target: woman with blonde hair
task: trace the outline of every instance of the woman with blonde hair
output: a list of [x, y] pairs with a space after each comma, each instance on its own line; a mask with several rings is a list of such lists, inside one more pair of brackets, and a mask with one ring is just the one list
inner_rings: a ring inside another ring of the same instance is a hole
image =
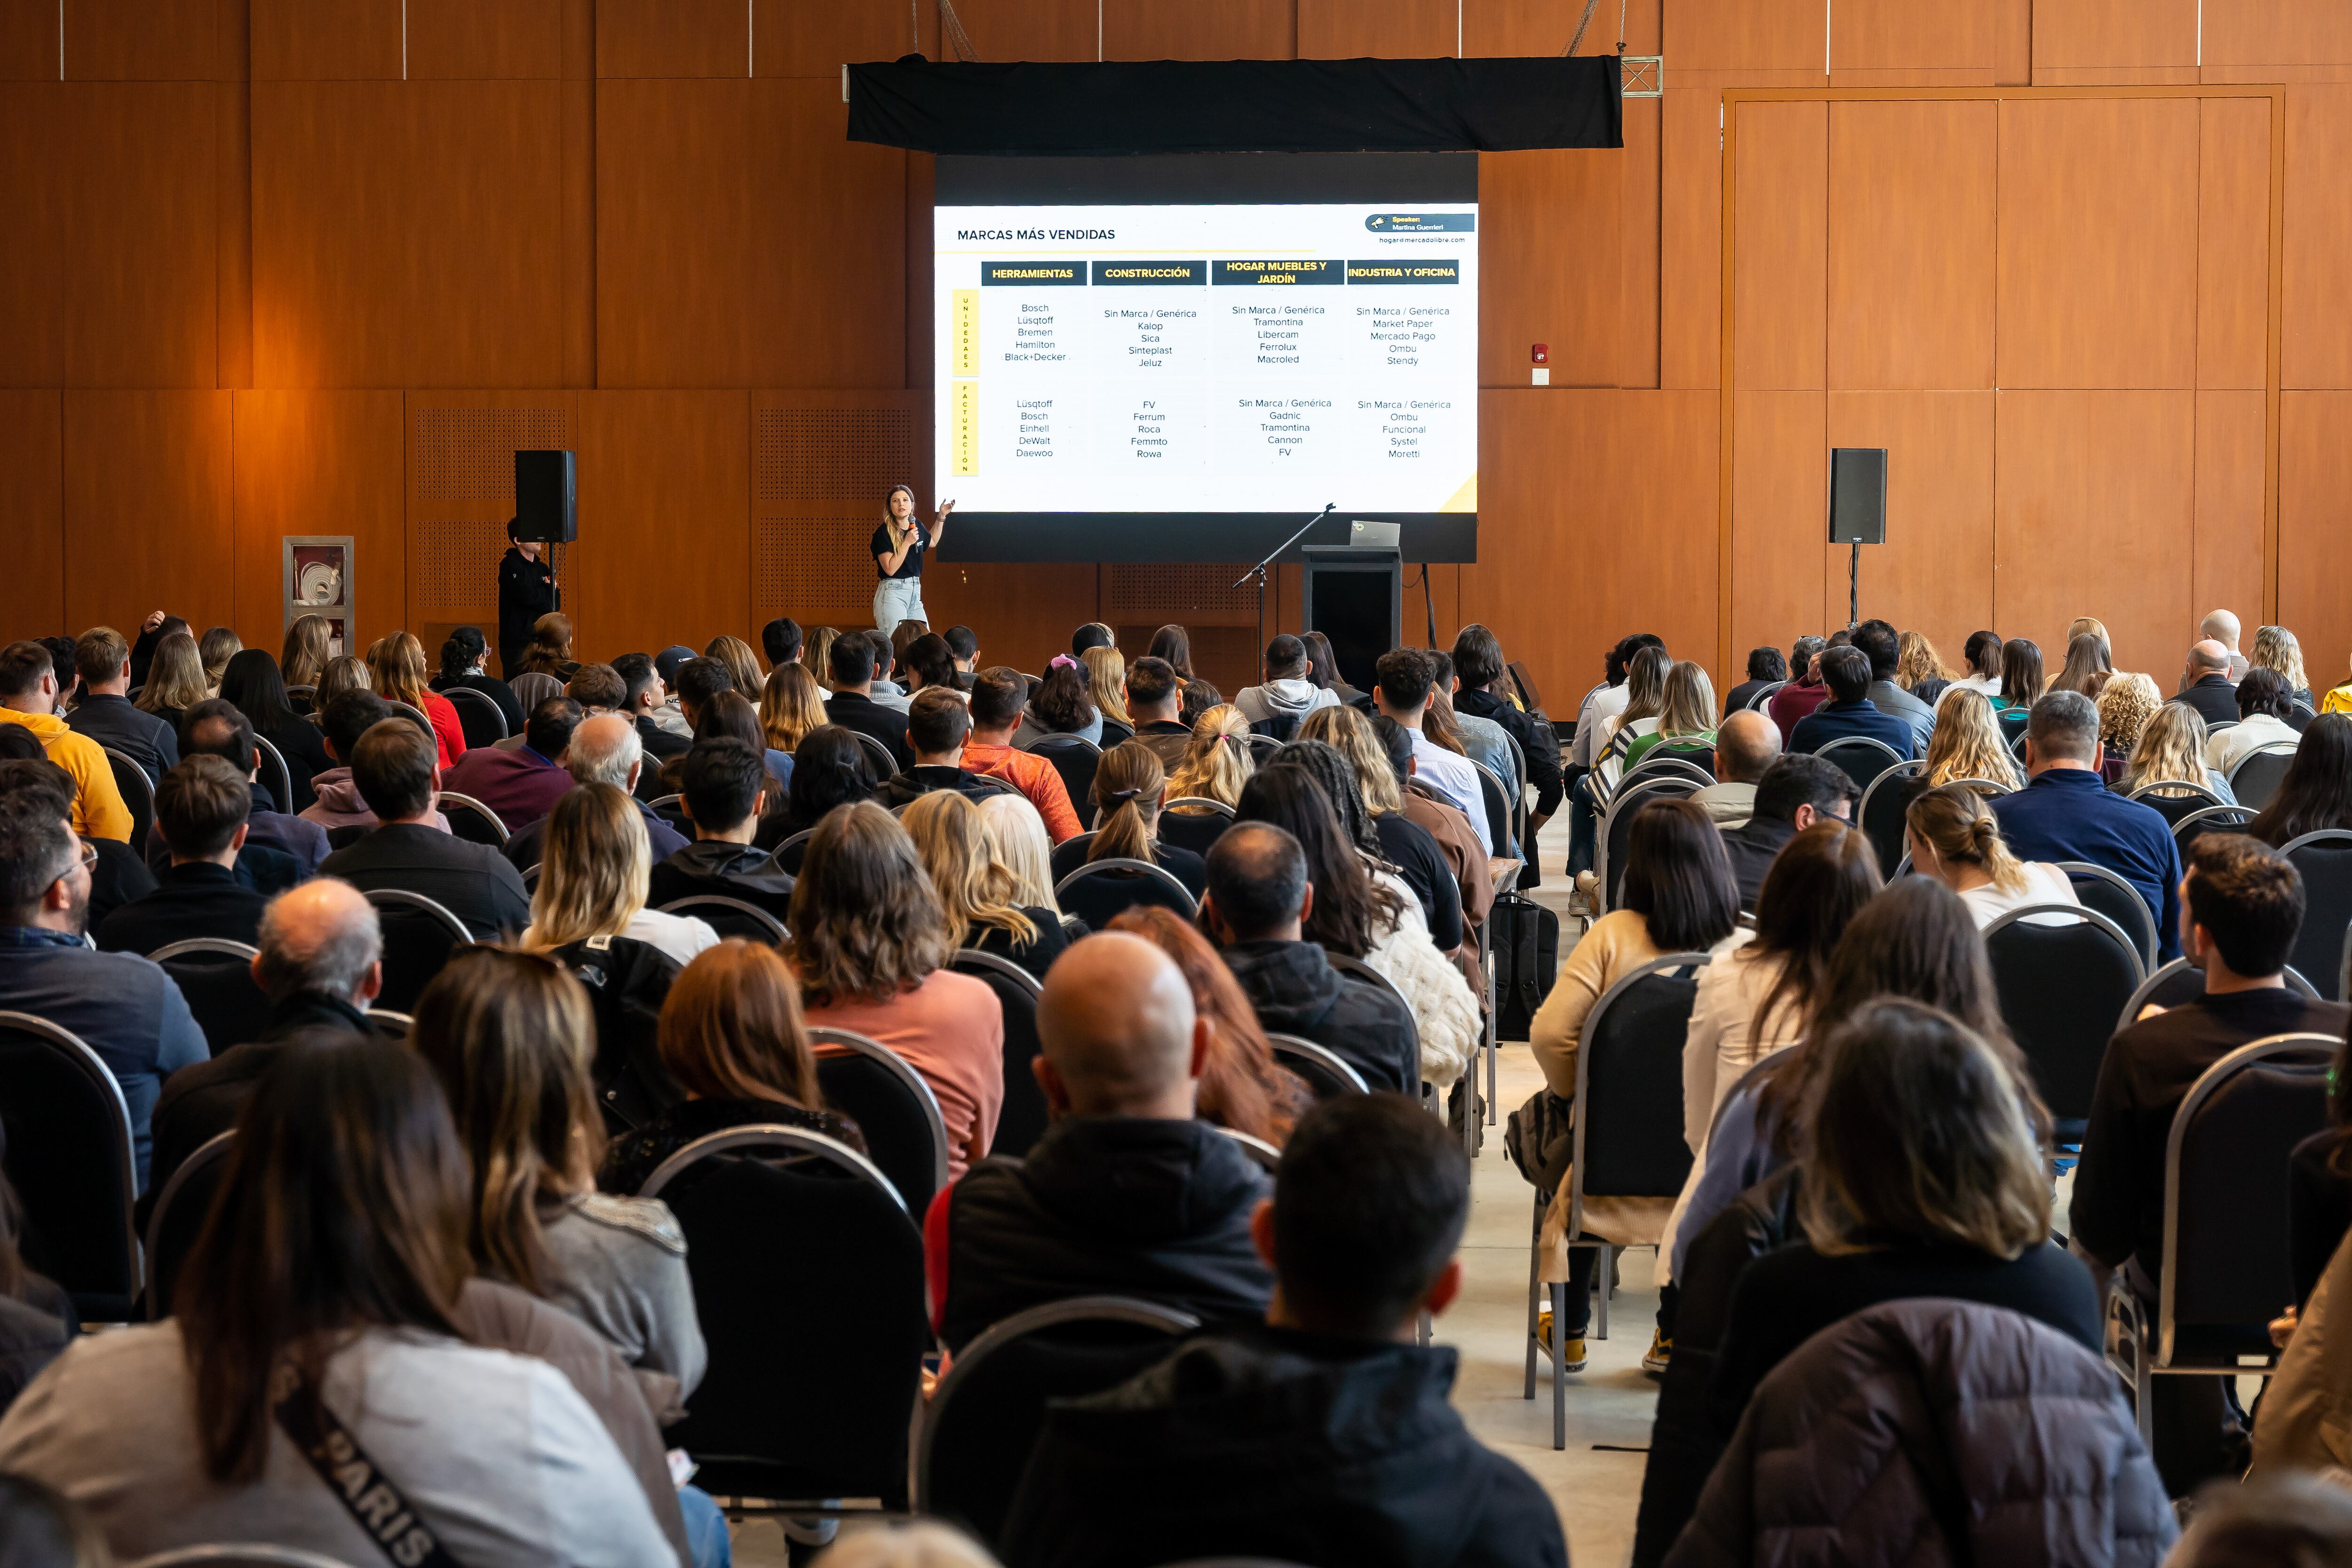
[[306, 613], [297, 618], [287, 631], [280, 656], [281, 676], [289, 687], [315, 685], [331, 653], [333, 626], [322, 614]]
[[928, 791], [903, 809], [900, 822], [912, 839], [945, 914], [950, 945], [1003, 956], [1042, 979], [1053, 961], [1068, 945], [1056, 913], [1045, 907], [1024, 908], [1016, 902], [1022, 891], [1012, 872], [994, 853], [978, 804], [952, 789]]
[[1964, 779], [1987, 779], [2017, 788], [2023, 784], [2014, 757], [2003, 741], [1990, 702], [1975, 688], [1952, 685], [1936, 705], [1936, 721], [1922, 773], [1922, 789]]
[[198, 644], [206, 680], [208, 695], [218, 695], [227, 663], [244, 648], [235, 630], [225, 626], [215, 626], [206, 630], [199, 640]]
[[2164, 701], [2152, 677], [2141, 673], [2117, 673], [2105, 685], [2095, 700], [2103, 745], [2108, 760], [2119, 770], [2137, 746], [2148, 721]]
[[547, 819], [541, 878], [531, 902], [531, 921], [520, 940], [525, 950], [544, 952], [593, 937], [626, 937], [654, 947], [682, 966], [719, 941], [716, 932], [702, 920], [645, 908], [651, 862], [644, 816], [629, 795], [609, 783], [583, 783], [563, 793]]
[[2118, 781], [2112, 788], [2127, 795], [2155, 784], [2172, 782], [2200, 784], [2212, 790], [2223, 803], [2235, 804], [2235, 797], [2222, 776], [2205, 766], [2208, 730], [2202, 716], [2184, 703], [2161, 702], [2145, 724]]
[[1097, 827], [1092, 833], [1067, 840], [1055, 850], [1052, 863], [1056, 884], [1086, 864], [1110, 858], [1138, 860], [1155, 864], [1176, 877], [1197, 902], [1205, 889], [1205, 863], [1199, 853], [1159, 841], [1159, 819], [1168, 795], [1166, 772], [1157, 754], [1139, 741], [1129, 741], [1105, 752], [1097, 767], [1092, 789]]
[[2070, 638], [2064, 664], [2045, 687], [2045, 691], [2072, 691], [2095, 699], [2114, 672], [2108, 644], [2104, 635], [2085, 631]]
[[327, 706], [338, 697], [352, 692], [373, 690], [373, 683], [367, 665], [362, 658], [347, 653], [331, 658], [320, 672], [312, 699], [314, 716], [323, 714]]
[[2257, 628], [2249, 660], [2251, 667], [2273, 670], [2285, 679], [2291, 697], [2305, 705], [2316, 706], [2295, 633], [2282, 626], [2265, 625]]
[[1717, 718], [1712, 683], [1704, 668], [1691, 661], [1677, 661], [1671, 665], [1666, 677], [1659, 722], [1656, 730], [1631, 741], [1624, 752], [1624, 766], [1629, 771], [1653, 751], [1662, 747], [1674, 750], [1706, 748], [1711, 750], [1716, 742]]
[[1664, 707], [1666, 682], [1675, 663], [1662, 647], [1644, 646], [1627, 662], [1624, 685], [1628, 698], [1622, 712], [1603, 718], [1595, 750], [1595, 769], [1607, 788], [1612, 790], [1624, 768], [1627, 749], [1638, 738], [1655, 732], [1661, 726]]
[[1956, 678], [1958, 674], [1947, 665], [1927, 635], [1914, 629], [1899, 632], [1895, 685], [1933, 706], [1945, 690]]
[[138, 709], [162, 718], [177, 731], [184, 709], [207, 699], [208, 690], [203, 664], [195, 639], [186, 632], [174, 632], [159, 640], [145, 680], [135, 705]]
[[2020, 861], [2001, 839], [1997, 820], [1976, 791], [1955, 783], [1928, 789], [1909, 803], [1906, 815], [1906, 846], [1916, 872], [1936, 878], [1958, 894], [1980, 931], [2007, 911], [2027, 904], [2076, 904], [2079, 901], [2065, 873], [2052, 863]]
[[568, 682], [579, 666], [572, 654], [573, 626], [569, 618], [559, 612], [541, 615], [532, 625], [530, 639], [520, 665], [520, 672], [546, 674], [560, 683]]
[[438, 741], [438, 766], [446, 770], [467, 749], [461, 722], [450, 699], [430, 689], [425, 650], [417, 638], [402, 629], [381, 637], [368, 648], [366, 657], [373, 689], [387, 701], [404, 704], [425, 714]]
[[838, 630], [828, 625], [818, 625], [809, 629], [804, 639], [801, 663], [822, 691], [831, 691], [830, 652], [840, 634]]
[[1237, 803], [1242, 788], [1255, 768], [1249, 744], [1250, 724], [1238, 706], [1228, 704], [1209, 708], [1195, 725], [1182, 758], [1167, 780], [1170, 799], [1196, 798], [1213, 800], [1230, 807]]
[[736, 692], [754, 701], [763, 689], [764, 680], [758, 658], [749, 644], [740, 638], [730, 635], [721, 635], [712, 639], [705, 648], [703, 656], [717, 660], [728, 669]]
[[983, 831], [995, 859], [1005, 868], [1013, 890], [1007, 901], [1025, 910], [1042, 910], [1060, 919], [1051, 863], [1052, 845], [1042, 818], [1032, 802], [1016, 792], [1003, 792], [977, 801]]
[[1200, 931], [1173, 910], [1137, 905], [1114, 917], [1108, 929], [1135, 935], [1160, 948], [1177, 967], [1192, 990], [1197, 1017], [1210, 1024], [1210, 1040], [1198, 1078], [1197, 1118], [1281, 1147], [1297, 1121], [1313, 1104], [1313, 1096], [1305, 1082], [1278, 1064], [1252, 1004], [1231, 967]]
[[801, 741], [812, 731], [828, 721], [822, 693], [809, 671], [799, 664], [788, 663], [777, 665], [767, 677], [760, 697], [759, 715], [766, 748], [788, 754], [796, 750]]
[[1089, 694], [1102, 719], [1105, 749], [1133, 737], [1134, 727], [1125, 705], [1126, 659], [1117, 647], [1106, 645], [1087, 649], [1081, 657], [1087, 671]]

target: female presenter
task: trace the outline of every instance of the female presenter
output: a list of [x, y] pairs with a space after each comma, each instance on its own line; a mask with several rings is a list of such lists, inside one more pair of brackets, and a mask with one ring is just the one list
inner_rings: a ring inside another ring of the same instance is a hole
[[903, 620], [928, 620], [921, 595], [921, 576], [925, 549], [937, 542], [956, 503], [951, 500], [943, 501], [928, 533], [915, 516], [915, 502], [910, 488], [901, 484], [887, 491], [883, 523], [873, 534], [870, 545], [880, 580], [872, 601], [876, 626], [887, 635]]

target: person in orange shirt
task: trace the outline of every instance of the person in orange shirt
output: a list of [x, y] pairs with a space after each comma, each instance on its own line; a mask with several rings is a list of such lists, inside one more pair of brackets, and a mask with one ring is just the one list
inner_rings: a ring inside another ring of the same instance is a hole
[[971, 729], [964, 744], [961, 765], [967, 770], [1003, 779], [1015, 787], [1035, 806], [1054, 843], [1059, 845], [1083, 831], [1059, 773], [1046, 758], [1012, 747], [1011, 737], [1018, 725], [1026, 697], [1026, 678], [1008, 666], [992, 666], [976, 675], [970, 695]]
[[121, 795], [104, 748], [99, 743], [71, 730], [56, 711], [59, 685], [50, 652], [44, 644], [27, 640], [16, 642], [0, 650], [0, 721], [19, 724], [40, 738], [49, 760], [63, 768], [73, 779], [76, 789], [70, 821], [74, 831], [83, 838], [108, 838], [129, 842], [133, 820]]

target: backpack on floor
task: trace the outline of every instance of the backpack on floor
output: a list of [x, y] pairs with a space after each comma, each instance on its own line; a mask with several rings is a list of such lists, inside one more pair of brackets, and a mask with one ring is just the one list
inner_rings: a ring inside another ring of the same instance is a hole
[[1528, 1040], [1532, 1019], [1552, 988], [1559, 965], [1559, 923], [1556, 912], [1508, 893], [1496, 902], [1489, 915], [1496, 977], [1497, 1039], [1514, 1040]]

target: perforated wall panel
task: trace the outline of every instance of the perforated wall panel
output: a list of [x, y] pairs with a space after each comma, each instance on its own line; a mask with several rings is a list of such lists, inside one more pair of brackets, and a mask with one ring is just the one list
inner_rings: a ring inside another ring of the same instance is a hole
[[866, 549], [887, 486], [914, 479], [916, 418], [907, 408], [771, 407], [754, 409], [752, 437], [753, 495], [751, 601], [755, 622], [787, 613], [805, 622], [867, 622], [876, 579]]
[[484, 502], [512, 508], [514, 451], [561, 448], [570, 445], [569, 418], [563, 409], [503, 408], [429, 408], [418, 410], [415, 453], [416, 497], [423, 502]]
[[1258, 600], [1250, 586], [1228, 587], [1248, 569], [1243, 564], [1111, 565], [1105, 570], [1105, 612], [1114, 624], [1143, 621], [1163, 622], [1189, 617], [1207, 625], [1253, 622]]
[[497, 565], [506, 548], [504, 522], [427, 520], [416, 525], [416, 579], [414, 584], [419, 619], [436, 617], [465, 618], [497, 615]]

